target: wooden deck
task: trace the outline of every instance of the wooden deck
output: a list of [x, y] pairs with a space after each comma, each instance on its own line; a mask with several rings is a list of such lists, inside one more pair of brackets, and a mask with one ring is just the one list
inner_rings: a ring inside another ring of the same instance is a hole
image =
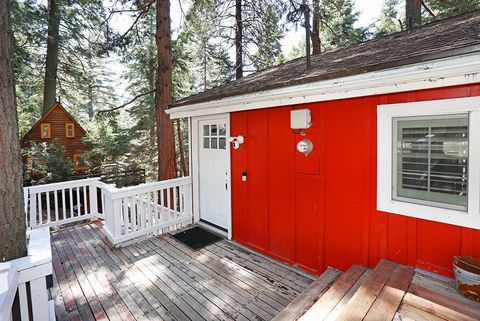
[[464, 298], [458, 294], [454, 287], [453, 280], [436, 275], [425, 271], [383, 260], [372, 270], [360, 266], [354, 265], [344, 273], [333, 269], [329, 269], [275, 317], [274, 321], [290, 321], [294, 320], [307, 321], [335, 320], [340, 321], [370, 320], [419, 321], [469, 321], [480, 320], [480, 304]]
[[118, 249], [111, 249], [104, 240], [100, 225], [92, 223], [63, 229], [52, 233], [52, 246], [54, 265], [54, 286], [50, 291], [55, 304], [57, 320], [270, 320], [312, 283], [313, 279], [299, 272], [247, 251], [227, 241], [222, 241], [195, 252], [168, 236], [152, 238]]

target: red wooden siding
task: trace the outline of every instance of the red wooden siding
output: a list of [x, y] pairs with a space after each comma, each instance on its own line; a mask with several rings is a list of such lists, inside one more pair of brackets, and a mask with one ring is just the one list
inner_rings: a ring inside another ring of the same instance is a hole
[[[374, 267], [381, 258], [386, 258], [397, 262], [416, 266], [447, 275], [452, 273], [451, 263], [454, 255], [480, 255], [480, 231], [376, 211], [376, 109], [378, 104], [453, 98], [480, 95], [480, 85], [463, 86], [300, 105], [295, 108], [308, 107], [312, 113], [313, 126], [306, 131], [306, 137], [314, 141], [314, 150], [307, 158], [295, 151], [295, 144], [302, 136], [293, 133], [289, 125], [291, 106], [231, 113], [231, 135], [245, 135], [246, 141], [238, 150], [232, 150], [232, 206], [233, 238], [240, 243], [290, 264], [297, 264], [305, 270], [317, 274], [329, 266], [344, 270], [354, 263]], [[242, 171], [248, 173], [247, 183], [241, 180]]]

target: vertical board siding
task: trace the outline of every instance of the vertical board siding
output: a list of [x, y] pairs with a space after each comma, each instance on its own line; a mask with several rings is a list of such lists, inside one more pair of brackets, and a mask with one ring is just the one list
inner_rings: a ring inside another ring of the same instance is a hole
[[[408, 264], [446, 275], [452, 275], [452, 256], [457, 255], [480, 255], [480, 231], [460, 227], [376, 211], [376, 117], [377, 105], [384, 104], [454, 98], [480, 95], [480, 84], [461, 86], [300, 105], [293, 108], [310, 108], [313, 125], [303, 135], [290, 129], [289, 123], [291, 106], [231, 113], [231, 136], [244, 135], [247, 140], [238, 150], [232, 150], [232, 208], [233, 238], [240, 243], [290, 264], [295, 264], [312, 274], [319, 274], [329, 266], [344, 270], [353, 264], [375, 266], [382, 257], [404, 264]], [[306, 137], [314, 143], [314, 151], [307, 158], [295, 151], [296, 142]], [[241, 180], [242, 172], [247, 172], [247, 183]]]

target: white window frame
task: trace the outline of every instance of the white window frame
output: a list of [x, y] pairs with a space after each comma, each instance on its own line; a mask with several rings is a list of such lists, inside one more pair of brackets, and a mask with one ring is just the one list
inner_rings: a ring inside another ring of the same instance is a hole
[[[480, 97], [461, 98], [381, 105], [377, 105], [377, 210], [385, 212], [450, 224], [480, 229]], [[393, 174], [393, 167], [395, 163], [393, 150], [394, 146], [393, 138], [394, 118], [459, 115], [460, 114], [469, 114], [469, 158], [467, 206], [467, 210], [462, 210], [442, 207], [430, 204], [419, 204], [393, 198], [394, 181]]]

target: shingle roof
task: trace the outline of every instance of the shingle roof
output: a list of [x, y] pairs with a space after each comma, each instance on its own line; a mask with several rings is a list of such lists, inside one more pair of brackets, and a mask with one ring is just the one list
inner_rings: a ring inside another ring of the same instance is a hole
[[399, 32], [365, 42], [312, 56], [310, 70], [306, 71], [306, 58], [300, 58], [244, 77], [180, 100], [170, 105], [170, 108], [178, 107], [240, 95], [296, 85], [322, 80], [332, 79], [430, 60], [445, 57], [452, 56], [462, 53], [462, 48], [480, 46], [480, 9], [460, 16], [438, 21], [407, 31]]

